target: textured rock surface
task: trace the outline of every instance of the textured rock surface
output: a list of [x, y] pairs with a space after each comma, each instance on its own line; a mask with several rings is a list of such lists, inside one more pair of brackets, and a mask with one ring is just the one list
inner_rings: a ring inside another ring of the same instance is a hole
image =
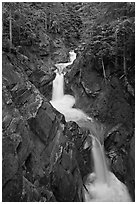
[[[132, 173], [134, 168], [134, 147], [133, 147], [134, 141], [133, 137], [134, 131], [134, 105], [129, 102], [131, 101], [129, 96], [124, 89], [115, 75], [111, 76], [108, 81], [107, 86], [103, 79], [100, 75], [100, 71], [98, 68], [96, 60], [91, 50], [89, 44], [85, 49], [79, 56], [71, 67], [71, 68], [66, 75], [66, 84], [73, 93], [76, 99], [76, 107], [77, 107], [85, 111], [88, 115], [94, 117], [97, 121], [97, 125], [99, 120], [106, 128], [104, 135], [105, 141], [104, 138], [106, 153], [109, 157], [111, 165], [110, 165], [113, 171], [118, 177], [121, 180], [128, 185], [128, 186], [133, 198], [134, 198], [134, 173]], [[132, 145], [133, 149], [132, 154], [130, 149], [130, 145]], [[131, 171], [131, 165], [133, 168]]]
[[[81, 201], [82, 175], [86, 175], [89, 171], [89, 167], [82, 170], [83, 166], [79, 167], [79, 163], [84, 163], [84, 160], [87, 160], [87, 154], [85, 154], [85, 158], [81, 157], [78, 161], [79, 155], [81, 155], [79, 147], [75, 141], [75, 137], [79, 135], [77, 142], [82, 145], [83, 138], [84, 138], [89, 134], [81, 130], [76, 124], [67, 124], [64, 119], [64, 116], [57, 112], [34, 85], [36, 82], [34, 77], [31, 84], [30, 80], [32, 75], [28, 75], [27, 71], [19, 60], [18, 57], [11, 54], [4, 54], [3, 59], [3, 149], [3, 201], [16, 202], [22, 202], [66, 201]], [[36, 76], [34, 71], [32, 71], [33, 76]]]
[[[3, 169], [2, 168], [3, 176], [2, 174], [3, 182], [2, 180], [3, 188], [3, 201], [21, 201], [21, 198], [23, 186], [23, 178], [22, 167], [23, 163], [26, 159], [30, 152], [33, 147], [33, 145], [31, 139], [31, 133], [29, 128], [26, 122], [15, 107], [10, 95], [5, 86], [3, 86], [3, 118], [3, 140], [2, 144], [3, 144], [2, 148], [3, 152], [3, 165], [2, 163]], [[10, 104], [9, 102], [10, 99]]]
[[[3, 150], [3, 201], [10, 202], [32, 202], [73, 201], [82, 201], [81, 195], [82, 181], [85, 176], [92, 171], [92, 161], [90, 157], [90, 150], [84, 148], [85, 141], [89, 134], [88, 128], [93, 133], [104, 135], [101, 140], [104, 144], [110, 167], [117, 177], [128, 186], [131, 195], [134, 201], [134, 160], [135, 156], [134, 125], [134, 107], [129, 103], [130, 99], [127, 95], [116, 76], [112, 76], [106, 87], [102, 78], [96, 68], [96, 61], [88, 46], [87, 49], [83, 52], [69, 69], [66, 78], [66, 92], [74, 95], [76, 99], [76, 106], [83, 110], [90, 116], [94, 117], [96, 120], [92, 125], [88, 124], [80, 124], [84, 128], [79, 128], [77, 124], [73, 122], [66, 123], [63, 115], [55, 110], [48, 101], [51, 99], [52, 80], [56, 77], [53, 72], [54, 68], [49, 60], [45, 65], [37, 59], [36, 55], [32, 56], [28, 52], [25, 56], [18, 53], [13, 53], [3, 54], [3, 107], [3, 124]], [[57, 62], [67, 59], [67, 55], [61, 55], [56, 58]]]

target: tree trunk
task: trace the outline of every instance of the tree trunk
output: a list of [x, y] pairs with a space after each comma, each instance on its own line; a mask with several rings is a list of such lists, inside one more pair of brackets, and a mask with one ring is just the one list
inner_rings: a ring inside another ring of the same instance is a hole
[[127, 91], [133, 96], [135, 95], [133, 87], [132, 87], [128, 81], [127, 77], [127, 73], [126, 60], [126, 48], [124, 45], [123, 58], [123, 64], [124, 74], [124, 78], [125, 86], [127, 87]]
[[118, 52], [118, 44], [117, 33], [117, 29], [115, 35], [116, 48], [115, 61], [115, 68], [117, 71], [118, 67], [118, 56], [117, 58]]
[[123, 58], [123, 64], [124, 72], [125, 76], [127, 76], [126, 65], [126, 53], [125, 49], [126, 49], [124, 45]]
[[12, 47], [12, 18], [11, 9], [10, 7], [10, 11], [9, 22], [9, 26], [10, 40], [10, 50]]
[[107, 83], [107, 79], [105, 69], [103, 59], [102, 57], [102, 61], [101, 59], [102, 63], [103, 72], [105, 83], [106, 85]]

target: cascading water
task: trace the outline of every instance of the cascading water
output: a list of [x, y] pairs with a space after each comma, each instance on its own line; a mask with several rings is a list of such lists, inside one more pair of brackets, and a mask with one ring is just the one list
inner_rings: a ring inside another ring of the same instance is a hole
[[[56, 77], [54, 81], [53, 80], [53, 84], [52, 101], [51, 102], [53, 106], [55, 106], [54, 103], [59, 103], [63, 105], [64, 103], [65, 107], [67, 104], [70, 108], [71, 107], [73, 106], [75, 102], [75, 98], [74, 97], [70, 95], [65, 95], [64, 97], [64, 74], [62, 72], [64, 68], [72, 64], [73, 62], [76, 58], [76, 53], [73, 51], [71, 51], [69, 52], [70, 56], [70, 62], [66, 63], [62, 63], [56, 64], [54, 65], [56, 66], [58, 70], [56, 70]], [[68, 104], [65, 103], [69, 102], [68, 103]]]
[[76, 54], [73, 50], [69, 52], [70, 58], [70, 60], [73, 64], [73, 62], [76, 58]]
[[96, 138], [92, 136], [92, 152], [94, 163], [94, 173], [89, 174], [86, 180], [85, 185], [86, 188], [83, 188], [84, 201], [87, 202], [131, 202], [131, 199], [126, 186], [120, 181], [117, 178], [113, 173], [109, 171], [106, 164], [104, 152], [103, 148], [97, 138]]
[[73, 51], [72, 51], [68, 54], [70, 54], [70, 62], [66, 63], [62, 63], [56, 64], [56, 66], [58, 69], [58, 71], [56, 71], [56, 77], [54, 81], [53, 82], [53, 87], [52, 100], [50, 101], [54, 108], [55, 108], [65, 116], [66, 121], [74, 121], [76, 122], [80, 120], [87, 120], [88, 116], [82, 111], [79, 109], [72, 108], [75, 103], [75, 98], [71, 95], [64, 95], [64, 74], [62, 74], [63, 69], [69, 65], [71, 65], [76, 58], [76, 53]]
[[74, 51], [70, 51], [69, 54], [70, 58], [70, 62], [64, 63], [59, 63], [54, 65], [57, 67], [59, 73], [62, 73], [63, 69], [68, 66], [72, 64], [73, 64], [73, 63], [76, 58], [76, 53]]
[[[106, 161], [105, 159], [104, 150], [99, 141], [99, 140], [91, 135], [92, 141], [92, 154], [94, 162], [94, 173], [91, 173], [87, 178], [85, 185], [87, 190], [83, 190], [84, 197], [84, 201], [88, 202], [101, 201], [99, 202], [108, 201], [131, 201], [128, 191], [125, 185], [117, 179], [115, 175], [107, 169]], [[87, 116], [84, 112], [79, 109], [73, 108], [73, 106], [75, 103], [75, 98], [71, 95], [64, 95], [64, 75], [62, 72], [64, 68], [72, 64], [73, 62], [76, 58], [76, 54], [73, 50], [69, 53], [70, 55], [70, 62], [66, 63], [61, 63], [54, 65], [57, 67], [58, 71], [56, 71], [56, 77], [54, 81], [53, 82], [53, 87], [52, 100], [50, 101], [54, 108], [64, 115], [67, 122], [69, 121], [73, 121], [77, 122], [80, 127], [83, 127], [83, 125], [89, 127], [89, 131], [93, 126], [93, 123], [91, 128], [90, 126], [91, 126], [92, 119]]]
[[92, 138], [92, 150], [93, 160], [97, 162], [94, 162], [94, 171], [96, 174], [96, 181], [99, 183], [107, 183], [108, 179], [107, 180], [108, 171], [106, 163], [105, 158], [104, 152], [102, 148], [103, 148], [97, 138], [93, 137]]
[[64, 75], [62, 74], [56, 73], [56, 77], [53, 83], [53, 87], [52, 100], [54, 101], [62, 99], [64, 95]]

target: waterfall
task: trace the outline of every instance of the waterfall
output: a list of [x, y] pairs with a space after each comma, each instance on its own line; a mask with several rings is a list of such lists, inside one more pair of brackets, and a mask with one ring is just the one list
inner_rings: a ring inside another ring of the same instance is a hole
[[108, 179], [107, 180], [108, 171], [105, 159], [104, 151], [103, 150], [103, 146], [101, 146], [101, 145], [97, 138], [93, 137], [92, 138], [92, 152], [91, 152], [93, 156], [94, 164], [94, 171], [96, 175], [96, 181], [99, 183], [107, 183]]
[[93, 155], [94, 165], [94, 172], [88, 175], [88, 176], [86, 180], [85, 185], [86, 188], [83, 188], [84, 201], [87, 202], [130, 202], [132, 201], [129, 194], [128, 190], [125, 184], [124, 184], [120, 181], [118, 179], [113, 173], [108, 170], [106, 163], [104, 152], [104, 150], [98, 139], [93, 136], [91, 136], [92, 138], [92, 149], [91, 154]]
[[[74, 51], [70, 51], [69, 54], [70, 55], [70, 62], [67, 63], [58, 63], [58, 64], [55, 64], [55, 66], [57, 67], [58, 71], [56, 71], [56, 77], [55, 77], [55, 80], [53, 81], [52, 101], [57, 101], [63, 98], [64, 95], [64, 74], [62, 72], [64, 68], [70, 65], [74, 62], [75, 59], [76, 59], [76, 53]], [[68, 101], [73, 101], [73, 104], [71, 106], [69, 105], [71, 108], [74, 105], [75, 101], [74, 96], [72, 100], [72, 96], [69, 97], [69, 95], [67, 95], [67, 98], [66, 97], [64, 99], [68, 99]], [[67, 103], [67, 100], [64, 101], [64, 103], [63, 103], [63, 101], [62, 101], [62, 104]], [[72, 102], [70, 102], [71, 104]], [[61, 101], [60, 102], [61, 102]]]
[[82, 111], [79, 109], [73, 108], [73, 106], [75, 103], [75, 99], [72, 95], [68, 95], [64, 94], [64, 75], [62, 72], [64, 68], [72, 64], [76, 58], [76, 53], [73, 51], [71, 51], [69, 52], [70, 56], [70, 62], [66, 63], [62, 63], [56, 64], [55, 65], [58, 69], [58, 71], [56, 71], [56, 76], [53, 82], [52, 100], [50, 102], [53, 106], [55, 108], [61, 113], [65, 116], [66, 121], [73, 121], [77, 122], [81, 120], [87, 120], [88, 116]]
[[[103, 147], [95, 136], [97, 134], [93, 135], [91, 135], [92, 141], [92, 149], [91, 153], [93, 157], [94, 163], [94, 172], [88, 175], [85, 185], [87, 187], [83, 189], [84, 201], [94, 202], [95, 201], [99, 202], [97, 201], [103, 202], [108, 201], [112, 202], [113, 201], [131, 201], [131, 199], [126, 186], [121, 182], [120, 182], [114, 174], [107, 169], [107, 166]], [[55, 80], [53, 82], [53, 86], [52, 99], [50, 102], [55, 109], [56, 109], [65, 116], [65, 120], [68, 122], [69, 121], [73, 121], [77, 122], [80, 127], [89, 127], [89, 130], [94, 129], [93, 126], [95, 125], [93, 120], [85, 114], [82, 110], [74, 108], [73, 107], [75, 103], [75, 98], [71, 95], [64, 94], [64, 75], [62, 72], [64, 68], [72, 64], [73, 62], [76, 58], [76, 54], [73, 50], [69, 53], [70, 55], [70, 62], [66, 63], [62, 63], [56, 64], [55, 65], [57, 68]], [[89, 132], [93, 132], [95, 131], [91, 131]]]
[[56, 73], [56, 77], [54, 81], [53, 82], [52, 100], [54, 101], [59, 100], [63, 98], [64, 94], [64, 75], [62, 74]]
[[60, 74], [62, 72], [64, 68], [72, 64], [73, 64], [73, 63], [76, 58], [76, 53], [73, 51], [71, 51], [69, 52], [70, 62], [64, 63], [59, 63], [54, 65], [57, 67], [57, 68]]
[[72, 62], [73, 63], [76, 58], [76, 54], [73, 50], [69, 52], [70, 58], [70, 62]]

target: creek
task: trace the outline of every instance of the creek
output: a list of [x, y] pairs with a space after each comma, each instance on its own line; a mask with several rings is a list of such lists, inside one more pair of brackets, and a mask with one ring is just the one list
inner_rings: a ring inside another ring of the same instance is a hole
[[88, 175], [85, 184], [86, 188], [83, 188], [84, 201], [95, 202], [93, 201], [98, 201], [102, 202], [109, 201], [109, 202], [113, 201], [120, 201], [122, 202], [131, 201], [131, 199], [127, 189], [126, 185], [119, 181], [117, 177], [108, 169], [103, 145], [99, 142], [98, 135], [97, 136], [94, 130], [96, 129], [95, 125], [94, 120], [81, 110], [73, 107], [75, 103], [75, 97], [64, 93], [64, 75], [63, 70], [73, 63], [76, 58], [76, 54], [73, 50], [69, 53], [70, 57], [70, 62], [64, 63], [54, 64], [57, 68], [56, 72], [56, 76], [53, 82], [52, 99], [50, 102], [54, 108], [64, 115], [67, 122], [71, 121], [75, 121], [80, 127], [85, 127], [89, 129], [91, 134], [90, 133], [90, 138], [92, 142], [91, 149], [91, 157], [93, 158], [94, 164], [94, 172]]

